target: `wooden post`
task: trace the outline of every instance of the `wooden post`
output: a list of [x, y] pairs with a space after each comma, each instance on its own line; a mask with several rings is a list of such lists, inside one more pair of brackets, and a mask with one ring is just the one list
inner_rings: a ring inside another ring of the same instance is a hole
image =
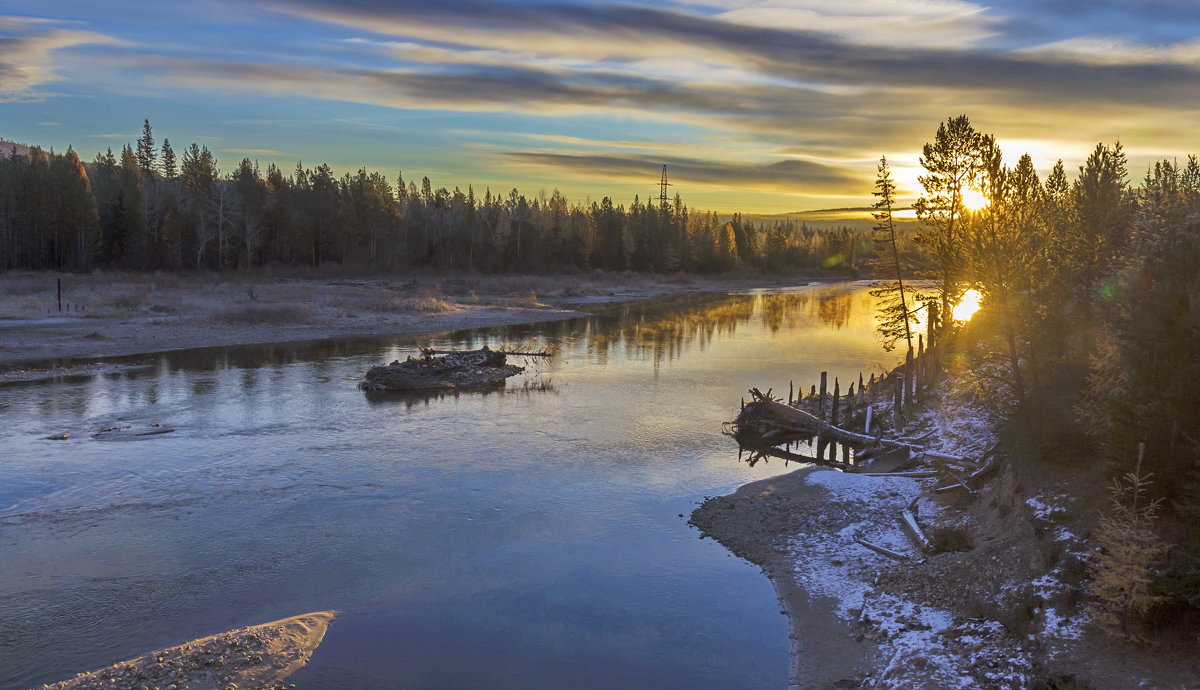
[[790, 380], [789, 383], [789, 387], [788, 404], [790, 407], [793, 403], [794, 397], [794, 382]]
[[819, 391], [820, 397], [818, 401], [818, 416], [823, 420], [827, 421], [827, 406], [826, 402], [827, 388], [827, 372], [823, 371], [820, 376], [820, 387]]
[[810, 391], [810, 398], [815, 397], [817, 394], [816, 388], [816, 384], [812, 384]]
[[876, 377], [873, 372], [870, 377], [869, 384], [870, 396], [872, 401], [878, 398], [876, 388], [877, 386]]
[[871, 432], [872, 415], [873, 411], [873, 405], [868, 405], [866, 408], [866, 414], [865, 421], [864, 434], [870, 434]]
[[856, 398], [853, 380], [849, 385], [849, 389], [846, 396], [846, 406], [845, 415], [848, 422], [853, 418], [853, 415], [856, 408]]
[[831, 423], [835, 426], [839, 426], [840, 393], [840, 384], [837, 377], [835, 377], [835, 384], [831, 404]]
[[905, 372], [905, 378], [901, 381], [905, 388], [904, 396], [906, 400], [906, 404], [911, 404], [914, 398], [917, 376], [913, 349], [909, 348], [906, 353]]
[[904, 374], [892, 374], [896, 381], [894, 388], [894, 404], [893, 411], [894, 425], [897, 430], [902, 426], [901, 419], [903, 412], [904, 403], [905, 381]]
[[939, 317], [938, 308], [935, 302], [928, 302], [928, 315], [927, 334], [930, 348], [935, 345], [935, 335], [938, 327]]
[[62, 282], [61, 278], [56, 278], [57, 288], [57, 301], [58, 311], [61, 312], [62, 310]]
[[865, 397], [864, 380], [861, 371], [858, 377], [858, 390], [859, 394], [858, 407], [862, 407], [865, 402]]

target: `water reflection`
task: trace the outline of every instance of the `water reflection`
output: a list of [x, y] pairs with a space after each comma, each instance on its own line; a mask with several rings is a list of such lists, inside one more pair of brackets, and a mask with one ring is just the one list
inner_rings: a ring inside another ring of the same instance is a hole
[[[774, 688], [786, 683], [788, 635], [770, 586], [757, 571], [691, 531], [682, 518], [699, 499], [784, 470], [780, 463], [738, 462], [736, 445], [719, 434], [747, 389], [810, 382], [824, 369], [846, 381], [860, 371], [888, 367], [875, 339], [870, 297], [860, 288], [833, 286], [789, 291], [705, 295], [605, 307], [588, 318], [420, 338], [377, 338], [174, 352], [122, 361], [142, 368], [105, 375], [0, 387], [0, 606], [6, 632], [0, 647], [0, 687], [27, 687], [214, 632], [310, 610], [343, 609], [311, 667], [293, 679], [301, 687], [412, 687], [581, 687]], [[355, 386], [370, 365], [404, 358], [422, 344], [450, 350], [530, 340], [560, 344], [561, 356], [493, 389], [412, 397], [368, 397]], [[146, 430], [154, 423], [177, 431], [135, 443], [99, 443], [89, 434], [114, 425]], [[49, 433], [67, 431], [69, 441], [44, 441]]]

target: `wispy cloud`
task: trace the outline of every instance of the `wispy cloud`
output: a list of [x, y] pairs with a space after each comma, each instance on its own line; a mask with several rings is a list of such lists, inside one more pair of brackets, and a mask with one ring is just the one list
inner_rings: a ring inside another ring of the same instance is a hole
[[44, 99], [48, 95], [39, 88], [61, 78], [56, 70], [55, 57], [58, 52], [85, 45], [115, 45], [122, 42], [109, 36], [90, 31], [54, 28], [56, 23], [45, 19], [8, 16], [0, 16], [0, 102], [33, 101]]
[[734, 189], [745, 186], [791, 193], [828, 193], [858, 182], [858, 176], [852, 171], [841, 170], [832, 166], [799, 159], [784, 160], [763, 164], [736, 164], [675, 157], [649, 159], [645, 158], [597, 155], [520, 152], [507, 152], [503, 157], [514, 163], [552, 168], [593, 179], [597, 177], [618, 178], [627, 181], [642, 182], [655, 178], [663, 165], [667, 164], [671, 178], [679, 182]]

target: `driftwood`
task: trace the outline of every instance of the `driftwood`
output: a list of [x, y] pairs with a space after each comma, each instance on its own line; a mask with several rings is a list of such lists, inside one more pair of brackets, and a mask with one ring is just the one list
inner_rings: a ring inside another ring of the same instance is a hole
[[477, 351], [457, 351], [435, 357], [435, 350], [423, 349], [421, 358], [410, 357], [404, 362], [394, 361], [390, 364], [371, 367], [358, 387], [366, 391], [402, 391], [470, 388], [495, 383], [524, 371], [523, 367], [507, 364], [507, 352], [491, 350], [485, 346]]
[[499, 350], [489, 350], [485, 345], [481, 350], [473, 351], [449, 350], [437, 350], [429, 348], [420, 348], [420, 352], [424, 355], [428, 356], [435, 355], [457, 355], [468, 354], [472, 352], [479, 352], [488, 351], [494, 354], [502, 354], [506, 356], [539, 357], [550, 358], [554, 354], [546, 352], [526, 352]]
[[918, 444], [868, 435], [850, 431], [836, 426], [809, 412], [785, 405], [771, 398], [770, 393], [764, 394], [756, 389], [751, 389], [750, 393], [754, 399], [755, 411], [771, 417], [774, 424], [782, 428], [800, 433], [818, 433], [824, 438], [852, 445], [874, 446], [879, 444], [908, 449], [919, 455], [932, 459], [953, 462], [974, 464], [964, 458], [929, 450]]
[[891, 550], [884, 547], [856, 537], [855, 542], [880, 554], [897, 560], [904, 561], [910, 560], [909, 556]]
[[910, 509], [906, 509], [902, 511], [900, 518], [902, 525], [913, 539], [917, 542], [920, 547], [926, 551], [930, 551], [933, 547], [931, 542], [917, 522], [915, 513]]
[[900, 471], [898, 472], [876, 472], [862, 473], [862, 476], [877, 477], [891, 477], [914, 478], [930, 478], [938, 476], [938, 472], [934, 471]]

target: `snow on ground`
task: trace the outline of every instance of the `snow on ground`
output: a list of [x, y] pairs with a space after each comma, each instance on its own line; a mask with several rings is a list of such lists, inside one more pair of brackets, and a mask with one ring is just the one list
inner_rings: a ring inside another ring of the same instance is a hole
[[[900, 525], [898, 514], [911, 504], [925, 526], [938, 521], [941, 504], [925, 494], [934, 481], [899, 477], [876, 477], [825, 470], [810, 472], [804, 481], [825, 493], [830, 515], [845, 514], [845, 526], [832, 534], [803, 531], [788, 541], [798, 583], [812, 596], [833, 599], [837, 613], [861, 632], [862, 637], [879, 645], [880, 662], [876, 674], [863, 680], [865, 686], [883, 688], [1022, 688], [1032, 683], [1030, 655], [999, 622], [958, 617], [946, 610], [925, 606], [876, 587], [878, 573], [884, 569], [904, 566], [856, 542], [860, 539], [906, 555], [918, 563], [922, 557]], [[933, 430], [931, 445], [947, 453], [983, 461], [996, 444], [996, 434], [988, 415], [972, 396], [952, 390], [933, 397], [900, 433], [914, 438]], [[1045, 612], [1047, 633], [1064, 637], [1074, 634], [1073, 628], [1051, 608]], [[1053, 587], [1056, 580], [1048, 576], [1043, 586]]]
[[867, 687], [892, 688], [932, 687], [945, 688], [977, 688], [982, 683], [994, 687], [1024, 687], [1031, 679], [1025, 674], [1031, 662], [1022, 651], [1005, 643], [1006, 633], [997, 622], [957, 618], [948, 611], [921, 605], [874, 587], [878, 571], [896, 562], [857, 543], [857, 537], [919, 560], [922, 555], [914, 548], [895, 517], [916, 499], [919, 514], [932, 515], [937, 506], [922, 497], [922, 484], [910, 478], [865, 476], [828, 470], [809, 473], [806, 482], [821, 489], [831, 504], [850, 504], [852, 517], [846, 526], [832, 535], [804, 533], [795, 536], [788, 545], [800, 583], [811, 596], [832, 598], [838, 615], [861, 631], [862, 636], [880, 645], [881, 669], [876, 676], [863, 680]]

